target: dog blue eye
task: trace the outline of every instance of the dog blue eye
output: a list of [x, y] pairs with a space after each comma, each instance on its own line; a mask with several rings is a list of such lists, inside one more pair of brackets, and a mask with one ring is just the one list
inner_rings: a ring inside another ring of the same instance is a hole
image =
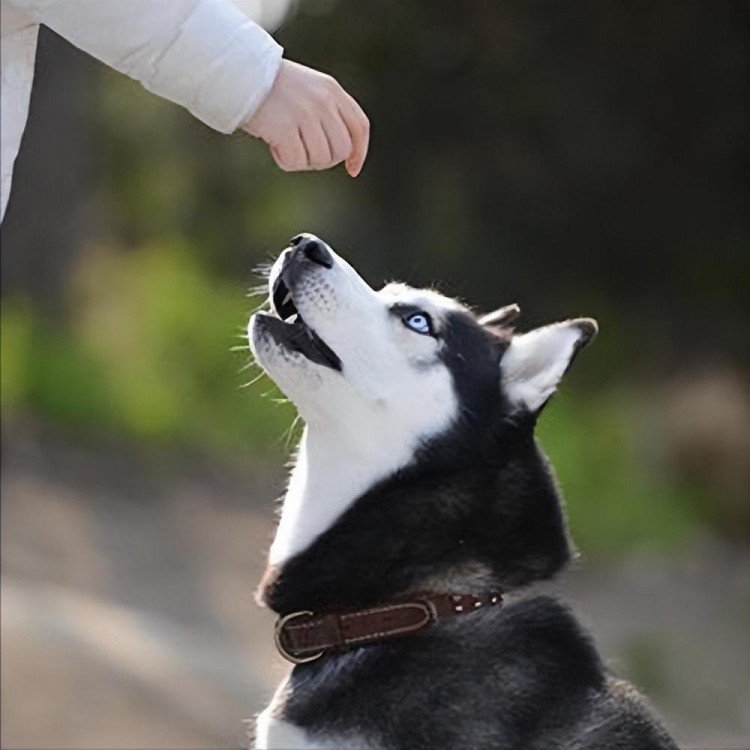
[[433, 333], [431, 319], [426, 313], [413, 313], [403, 319], [406, 326], [415, 332], [426, 335], [432, 335]]

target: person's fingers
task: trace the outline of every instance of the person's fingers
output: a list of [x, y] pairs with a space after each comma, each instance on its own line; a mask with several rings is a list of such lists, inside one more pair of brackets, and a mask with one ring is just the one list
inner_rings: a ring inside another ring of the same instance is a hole
[[307, 119], [300, 128], [302, 140], [306, 149], [307, 157], [307, 168], [319, 170], [327, 168], [332, 165], [332, 155], [328, 139], [319, 118], [312, 117]]
[[331, 155], [331, 166], [335, 166], [349, 157], [352, 151], [352, 141], [349, 132], [338, 111], [330, 115], [323, 123], [323, 129], [327, 137]]
[[367, 155], [369, 143], [370, 126], [369, 121], [363, 110], [353, 98], [344, 92], [344, 96], [339, 102], [339, 112], [349, 132], [352, 144], [352, 149], [346, 161], [346, 168], [351, 177], [355, 177], [360, 173]]
[[280, 139], [271, 148], [271, 153], [278, 166], [285, 171], [299, 171], [307, 168], [308, 160], [307, 152], [300, 133], [299, 129], [293, 129], [291, 133]]
[[277, 164], [284, 170], [324, 169], [345, 161], [347, 171], [352, 177], [359, 174], [366, 158], [369, 144], [369, 121], [359, 105], [340, 85], [334, 78], [297, 64], [284, 60], [268, 97], [258, 110], [242, 126], [247, 132], [266, 141]]

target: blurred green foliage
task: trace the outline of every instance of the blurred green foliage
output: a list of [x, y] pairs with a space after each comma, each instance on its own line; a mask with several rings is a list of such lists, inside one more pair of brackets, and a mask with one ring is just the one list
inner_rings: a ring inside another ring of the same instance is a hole
[[573, 538], [586, 556], [618, 556], [636, 547], [653, 551], [672, 551], [696, 533], [707, 517], [710, 500], [696, 489], [685, 486], [650, 469], [644, 455], [639, 451], [638, 404], [633, 402], [635, 394], [620, 386], [593, 393], [569, 392], [564, 386], [545, 411], [539, 422], [538, 435], [554, 466], [567, 501], [569, 522]]
[[291, 411], [272, 402], [277, 391], [266, 383], [270, 398], [249, 397], [238, 388], [253, 378], [243, 325], [252, 303], [243, 287], [213, 280], [179, 240], [146, 246], [123, 255], [105, 247], [95, 247], [75, 284], [75, 313], [65, 330], [50, 325], [19, 299], [2, 304], [2, 403], [5, 414], [26, 407], [61, 423], [90, 430], [105, 430], [133, 439], [178, 444], [234, 454], [273, 449], [293, 417]]

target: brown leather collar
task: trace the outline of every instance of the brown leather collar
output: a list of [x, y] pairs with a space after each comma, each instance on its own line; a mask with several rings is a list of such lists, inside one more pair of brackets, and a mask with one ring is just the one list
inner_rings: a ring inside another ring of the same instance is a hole
[[292, 663], [298, 664], [315, 660], [326, 654], [417, 632], [435, 623], [473, 612], [485, 606], [501, 606], [503, 601], [501, 592], [483, 596], [442, 594], [421, 596], [411, 601], [392, 603], [361, 610], [336, 613], [314, 613], [310, 611], [295, 612], [279, 618], [275, 627], [275, 643], [281, 655]]

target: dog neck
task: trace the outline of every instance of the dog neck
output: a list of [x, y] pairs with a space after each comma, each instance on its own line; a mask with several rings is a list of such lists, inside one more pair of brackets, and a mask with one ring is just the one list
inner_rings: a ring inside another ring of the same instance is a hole
[[[312, 449], [312, 440], [303, 441], [301, 456], [284, 505], [279, 533], [294, 528], [294, 520], [321, 512], [316, 526], [294, 536], [294, 544], [275, 545], [276, 553], [259, 588], [259, 600], [281, 615], [301, 609], [319, 611], [366, 607], [419, 592], [483, 594], [497, 589], [506, 591], [553, 576], [571, 557], [571, 546], [565, 528], [560, 497], [544, 457], [530, 435], [498, 464], [477, 459], [453, 464], [439, 448], [402, 467], [364, 492], [345, 494], [347, 485], [354, 486], [356, 481], [348, 472], [347, 457], [338, 452], [324, 458]], [[336, 478], [337, 495], [330, 495], [332, 484], [312, 480], [321, 473]], [[279, 551], [300, 549], [285, 557]]]
[[269, 563], [277, 567], [309, 547], [313, 541], [331, 527], [359, 497], [363, 495], [383, 477], [391, 475], [407, 464], [413, 456], [415, 447], [398, 435], [383, 437], [383, 425], [370, 426], [379, 433], [380, 441], [373, 442], [368, 430], [355, 430], [340, 426], [335, 429], [314, 423], [306, 425], [297, 451], [297, 455], [283, 503], [280, 521], [269, 555]]

